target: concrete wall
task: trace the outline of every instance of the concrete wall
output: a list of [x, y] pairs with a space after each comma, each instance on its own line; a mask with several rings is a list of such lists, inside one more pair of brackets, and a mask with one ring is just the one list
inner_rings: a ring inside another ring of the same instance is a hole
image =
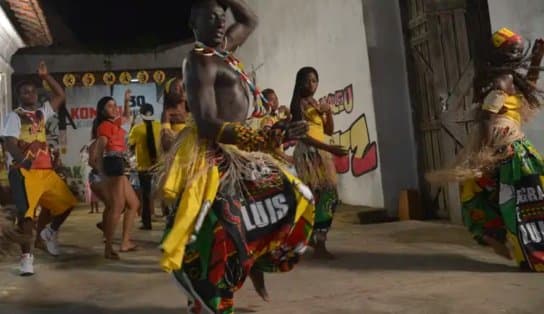
[[378, 139], [385, 206], [392, 215], [397, 213], [399, 192], [404, 189], [418, 189], [418, 170], [416, 145], [409, 92], [405, 51], [399, 3], [398, 1], [369, 0], [363, 0], [364, 18], [370, 65], [371, 80]]
[[295, 81], [296, 72], [303, 66], [314, 66], [320, 74], [320, 84], [317, 94], [319, 98], [331, 95], [329, 100], [336, 103], [335, 125], [338, 132], [333, 138], [351, 149], [350, 159], [338, 161], [337, 166], [344, 174], [340, 175], [339, 191], [342, 201], [349, 204], [382, 207], [384, 203], [382, 184], [381, 166], [377, 152], [381, 148], [376, 129], [376, 121], [374, 109], [365, 31], [363, 20], [362, 0], [277, 0], [271, 1], [249, 0], [250, 4], [255, 8], [260, 18], [259, 28], [249, 41], [238, 52], [248, 70], [256, 69], [257, 83], [263, 88], [270, 87], [276, 90], [282, 104], [289, 105]]
[[[493, 32], [502, 27], [508, 27], [519, 33], [524, 37], [532, 41], [538, 38], [544, 38], [544, 25], [543, 21], [544, 13], [544, 1], [524, 0], [511, 1], [509, 0], [488, 0], [492, 27]], [[544, 115], [541, 113], [529, 124], [525, 126], [526, 132], [528, 137], [537, 147], [541, 152], [544, 151]], [[541, 79], [539, 83], [540, 88], [544, 88], [544, 76], [541, 75]]]
[[17, 74], [22, 74], [35, 73], [38, 64], [42, 59], [46, 62], [49, 68], [50, 72], [72, 72], [97, 71], [135, 69], [147, 69], [160, 68], [181, 67], [182, 61], [185, 57], [188, 51], [192, 48], [193, 44], [184, 44], [160, 52], [152, 53], [113, 55], [89, 54], [30, 54], [14, 55], [12, 62], [12, 66]]
[[3, 125], [4, 118], [11, 108], [12, 97], [11, 96], [11, 75], [14, 71], [10, 65], [13, 54], [19, 49], [26, 46], [1, 7], [0, 9], [0, 129]]

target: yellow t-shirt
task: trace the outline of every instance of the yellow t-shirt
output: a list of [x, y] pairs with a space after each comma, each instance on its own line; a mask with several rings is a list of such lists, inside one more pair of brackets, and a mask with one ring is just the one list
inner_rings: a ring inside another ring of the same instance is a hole
[[177, 135], [180, 132], [186, 127], [186, 123], [170, 123], [166, 122], [161, 124], [162, 129], [169, 130], [173, 132], [173, 133]]
[[[137, 163], [137, 171], [143, 171], [148, 170], [154, 164], [152, 164], [150, 155], [148, 150], [146, 136], [146, 126], [144, 122], [134, 125], [129, 134], [128, 143], [129, 146], [135, 146], [136, 159]], [[160, 151], [160, 139], [161, 123], [157, 121], [152, 121], [152, 125], [156, 149], [158, 155]]]
[[521, 123], [521, 119], [520, 110], [525, 102], [523, 94], [509, 95], [502, 91], [498, 90], [493, 90], [486, 96], [484, 100], [482, 105], [482, 109], [493, 113], [503, 115], [508, 118], [518, 123]]

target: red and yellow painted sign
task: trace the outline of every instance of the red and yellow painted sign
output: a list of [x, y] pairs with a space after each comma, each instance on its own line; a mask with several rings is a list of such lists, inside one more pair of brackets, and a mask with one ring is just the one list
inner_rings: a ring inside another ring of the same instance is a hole
[[[331, 136], [331, 143], [341, 145], [350, 151], [349, 155], [342, 157], [335, 157], [335, 164], [337, 172], [341, 174], [349, 173], [350, 169], [353, 176], [358, 177], [377, 169], [378, 165], [377, 146], [376, 141], [371, 141], [365, 113], [363, 113], [353, 120], [350, 126], [344, 130], [338, 130]], [[325, 102], [331, 105], [334, 114], [337, 115], [343, 112], [349, 114], [353, 111], [354, 107], [353, 86], [351, 84], [345, 88], [330, 94], [320, 99], [320, 102]]]

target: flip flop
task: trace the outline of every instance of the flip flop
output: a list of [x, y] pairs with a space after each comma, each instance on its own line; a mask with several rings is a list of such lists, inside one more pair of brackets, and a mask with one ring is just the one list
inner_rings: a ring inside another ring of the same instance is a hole
[[135, 246], [134, 246], [130, 248], [125, 250], [121, 249], [120, 248], [119, 252], [124, 253], [138, 251], [138, 249], [139, 249], [137, 245]]

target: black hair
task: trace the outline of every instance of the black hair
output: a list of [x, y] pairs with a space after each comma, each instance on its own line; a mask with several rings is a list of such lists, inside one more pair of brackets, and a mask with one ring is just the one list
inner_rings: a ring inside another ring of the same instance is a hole
[[302, 109], [300, 106], [300, 102], [303, 96], [302, 94], [306, 77], [311, 73], [315, 73], [314, 74], [319, 82], [319, 77], [318, 73], [316, 69], [312, 67], [303, 67], [297, 72], [295, 86], [293, 92], [293, 94], [290, 105], [290, 111], [292, 115], [292, 121], [294, 122], [302, 120]]
[[269, 104], [270, 98], [269, 100], [269, 95], [274, 94], [275, 94], [275, 91], [273, 89], [269, 88], [268, 88], [266, 89], [265, 89], [261, 92], [264, 97], [266, 98], [267, 102], [266, 104], [267, 110], [271, 111], [271, 108]]
[[[155, 164], [157, 160], [157, 152], [154, 133], [153, 124], [154, 121], [150, 120], [143, 120], [146, 128], [146, 143], [151, 160], [152, 164]], [[140, 114], [144, 115], [150, 112], [152, 116], [154, 110], [151, 104], [145, 103], [140, 109]]]
[[262, 94], [266, 97], [271, 94], [274, 93], [275, 95], [275, 91], [273, 89], [269, 88], [265, 89], [262, 92]]
[[98, 137], [97, 132], [98, 128], [102, 122], [106, 121], [109, 117], [106, 116], [105, 110], [106, 104], [110, 101], [115, 101], [113, 97], [109, 96], [105, 96], [100, 99], [97, 104], [96, 109], [96, 117], [93, 121], [92, 132], [91, 137], [92, 135], [92, 139], [96, 139]]

